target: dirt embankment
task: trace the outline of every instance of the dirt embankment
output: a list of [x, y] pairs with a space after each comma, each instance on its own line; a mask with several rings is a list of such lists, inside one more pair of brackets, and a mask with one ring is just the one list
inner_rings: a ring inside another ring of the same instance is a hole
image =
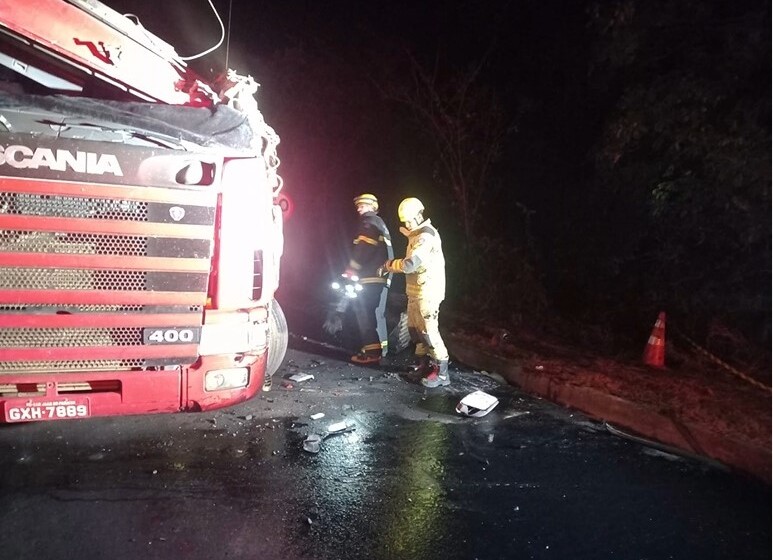
[[452, 357], [472, 367], [496, 372], [528, 392], [534, 393], [669, 446], [716, 460], [771, 482], [771, 391], [751, 384], [718, 367], [696, 361], [682, 364], [678, 367], [652, 368], [636, 363], [599, 356], [559, 342], [524, 336], [516, 336], [497, 329], [455, 329], [446, 335]]

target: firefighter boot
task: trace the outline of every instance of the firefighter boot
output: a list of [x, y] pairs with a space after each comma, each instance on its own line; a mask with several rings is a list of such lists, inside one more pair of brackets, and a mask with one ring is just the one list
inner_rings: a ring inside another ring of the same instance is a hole
[[426, 375], [430, 370], [430, 358], [426, 355], [422, 355], [420, 356], [416, 355], [413, 362], [407, 366], [406, 373], [413, 374], [417, 374]]
[[422, 385], [429, 388], [433, 388], [450, 385], [450, 379], [448, 371], [448, 359], [439, 361], [433, 360], [431, 361], [429, 373], [422, 379]]
[[380, 351], [378, 354], [367, 352], [361, 351], [354, 355], [350, 357], [350, 361], [357, 364], [362, 365], [379, 365], [381, 361], [381, 356]]

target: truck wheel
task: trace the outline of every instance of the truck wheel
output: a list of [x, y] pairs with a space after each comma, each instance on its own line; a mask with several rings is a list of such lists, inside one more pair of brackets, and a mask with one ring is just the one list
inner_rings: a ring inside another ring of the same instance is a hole
[[411, 341], [407, 323], [407, 313], [402, 312], [397, 323], [397, 324], [389, 334], [388, 341], [388, 351], [392, 354], [398, 354], [408, 347]]
[[288, 346], [288, 328], [285, 316], [279, 304], [276, 300], [272, 300], [269, 306], [269, 346], [266, 372], [265, 377], [269, 378], [275, 374], [283, 362]]

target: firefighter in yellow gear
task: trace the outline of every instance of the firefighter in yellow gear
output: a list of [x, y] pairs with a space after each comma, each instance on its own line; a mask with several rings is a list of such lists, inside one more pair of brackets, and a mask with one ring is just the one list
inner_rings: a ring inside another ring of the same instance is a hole
[[398, 207], [398, 216], [403, 225], [399, 230], [409, 238], [405, 258], [387, 260], [381, 269], [382, 273], [404, 273], [406, 278], [407, 312], [407, 322], [412, 341], [416, 343], [415, 351], [417, 362], [415, 369], [423, 374], [422, 385], [432, 388], [449, 385], [450, 381], [448, 370], [448, 352], [439, 331], [439, 308], [445, 296], [445, 264], [440, 235], [429, 219], [424, 219], [424, 206], [419, 199], [411, 197], [403, 200]]

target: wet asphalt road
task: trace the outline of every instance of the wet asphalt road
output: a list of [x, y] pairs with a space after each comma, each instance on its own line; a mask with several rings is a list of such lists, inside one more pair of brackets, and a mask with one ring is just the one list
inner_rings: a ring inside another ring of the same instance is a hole
[[[669, 455], [608, 434], [601, 424], [498, 383], [497, 378], [454, 367], [451, 388], [428, 391], [398, 374], [400, 363], [375, 369], [351, 366], [323, 348], [314, 354], [292, 349], [270, 392], [230, 409], [209, 413], [94, 419], [0, 427], [0, 559], [352, 559], [527, 559], [751, 559], [771, 558], [771, 488], [763, 483], [695, 461]], [[499, 397], [500, 403], [486, 418], [463, 418], [453, 410], [461, 397], [477, 388]], [[304, 438], [342, 420], [355, 430], [326, 438], [316, 455], [302, 450]], [[312, 373], [315, 379], [284, 389], [281, 377], [299, 372]], [[314, 351], [314, 347], [296, 339], [294, 347]], [[309, 419], [317, 411], [326, 414], [321, 420]]]

